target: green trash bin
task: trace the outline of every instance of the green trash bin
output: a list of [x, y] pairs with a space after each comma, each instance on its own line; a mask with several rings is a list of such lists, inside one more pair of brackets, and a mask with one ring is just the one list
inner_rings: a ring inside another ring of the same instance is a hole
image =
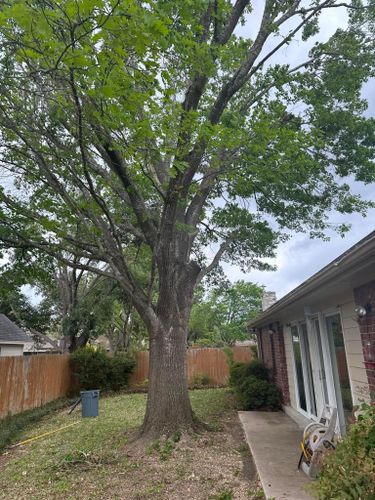
[[82, 417], [97, 417], [99, 413], [99, 396], [100, 390], [91, 390], [89, 391], [81, 391], [82, 411]]

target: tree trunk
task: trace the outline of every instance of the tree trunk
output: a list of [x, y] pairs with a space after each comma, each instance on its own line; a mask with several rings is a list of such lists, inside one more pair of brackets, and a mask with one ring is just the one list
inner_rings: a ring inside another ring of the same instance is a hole
[[141, 437], [145, 441], [163, 436], [171, 436], [175, 431], [187, 432], [195, 430], [198, 425], [191, 407], [188, 390], [187, 369], [187, 340], [188, 322], [192, 306], [195, 284], [201, 268], [196, 264], [189, 262], [189, 234], [183, 231], [177, 231], [175, 226], [176, 220], [183, 220], [182, 213], [178, 219], [177, 215], [182, 208], [178, 206], [176, 194], [171, 191], [171, 195], [164, 212], [161, 227], [160, 245], [156, 254], [156, 262], [159, 280], [159, 290], [158, 299], [155, 310], [155, 320], [146, 325], [149, 331], [150, 347], [149, 384], [146, 413], [141, 430]]
[[141, 432], [143, 437], [151, 439], [162, 436], [169, 436], [177, 431], [192, 431], [195, 427], [195, 421], [189, 399], [187, 375], [187, 342], [185, 325], [174, 324], [166, 329], [160, 326], [150, 333], [150, 343], [149, 389], [146, 413]]

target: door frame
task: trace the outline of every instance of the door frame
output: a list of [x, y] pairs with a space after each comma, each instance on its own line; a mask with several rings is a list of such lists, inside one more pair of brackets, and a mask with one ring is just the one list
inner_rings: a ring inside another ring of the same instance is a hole
[[330, 309], [322, 313], [322, 322], [324, 325], [324, 333], [325, 331], [324, 339], [326, 344], [325, 349], [329, 355], [329, 363], [330, 381], [331, 391], [333, 391], [332, 401], [334, 401], [333, 405], [337, 408], [338, 422], [338, 427], [341, 435], [346, 435], [346, 426], [347, 428], [342, 400], [342, 396], [338, 368], [336, 359], [334, 342], [332, 335], [329, 335], [326, 319], [332, 316], [339, 316], [340, 324], [343, 337], [345, 357], [348, 371], [350, 389], [352, 401], [353, 403], [353, 397], [352, 382], [350, 376], [347, 352], [347, 346], [345, 340], [341, 310], [334, 310]]
[[[292, 348], [293, 374], [296, 397], [297, 410], [309, 419], [316, 420], [319, 418], [319, 414], [316, 399], [316, 390], [314, 384], [314, 377], [311, 379], [308, 369], [307, 356], [305, 340], [301, 340], [305, 333], [301, 330], [304, 323], [306, 326], [307, 339], [310, 353], [310, 363], [312, 371], [313, 371], [311, 359], [312, 355], [311, 344], [309, 340], [309, 333], [306, 318], [302, 320], [294, 321], [290, 323], [289, 334]], [[307, 411], [300, 407], [300, 398], [297, 374], [295, 357], [293, 343], [292, 327], [297, 327], [298, 334], [300, 341], [299, 343], [301, 355], [301, 361], [303, 377], [303, 381]], [[317, 415], [311, 412], [312, 405], [311, 394], [311, 390], [313, 390], [315, 397], [315, 404], [317, 412]]]
[[[336, 308], [330, 308], [319, 312], [305, 315], [303, 319], [295, 320], [290, 322], [289, 331], [289, 336], [291, 344], [292, 369], [293, 375], [297, 410], [306, 417], [313, 420], [319, 420], [320, 416], [325, 404], [337, 408], [338, 416], [338, 421], [336, 431], [342, 435], [346, 433], [346, 425], [343, 408], [338, 370], [335, 356], [333, 340], [329, 334], [326, 321], [329, 316], [339, 315], [341, 327], [344, 336], [344, 332], [341, 311]], [[304, 386], [307, 410], [302, 409], [300, 405], [300, 398], [293, 342], [292, 327], [297, 327], [298, 334], [300, 339], [301, 360]], [[309, 384], [310, 375], [307, 373], [308, 367], [306, 361], [307, 355], [304, 342], [302, 339], [303, 332], [301, 326], [305, 322], [310, 354], [310, 361], [312, 372], [312, 383], [315, 396], [317, 415], [314, 415], [311, 411], [311, 394]], [[323, 374], [325, 374], [328, 402], [326, 402], [322, 380]], [[322, 353], [319, 352], [318, 335], [320, 338]], [[347, 348], [344, 337], [344, 342], [346, 361], [347, 362]], [[319, 334], [314, 325], [314, 324], [317, 320], [319, 327]], [[349, 377], [352, 397], [353, 397], [352, 386], [352, 382]]]

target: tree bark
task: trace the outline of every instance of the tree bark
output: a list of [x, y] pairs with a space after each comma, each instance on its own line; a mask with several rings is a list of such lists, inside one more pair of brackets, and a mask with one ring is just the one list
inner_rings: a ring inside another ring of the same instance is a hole
[[167, 329], [161, 325], [151, 332], [150, 343], [149, 386], [146, 414], [141, 430], [141, 436], [151, 439], [162, 436], [169, 436], [177, 431], [187, 431], [195, 429], [195, 421], [188, 394], [187, 367], [187, 338], [185, 325], [174, 323]]
[[189, 265], [185, 266], [178, 266], [174, 262], [165, 273], [159, 274], [160, 278], [159, 289], [160, 293], [156, 310], [157, 321], [149, 327], [150, 345], [149, 384], [147, 405], [145, 418], [141, 430], [141, 438], [152, 439], [162, 436], [171, 436], [175, 431], [187, 432], [195, 430], [201, 425], [194, 415], [189, 399], [187, 373], [187, 342], [188, 322], [192, 305], [195, 284], [200, 268]]

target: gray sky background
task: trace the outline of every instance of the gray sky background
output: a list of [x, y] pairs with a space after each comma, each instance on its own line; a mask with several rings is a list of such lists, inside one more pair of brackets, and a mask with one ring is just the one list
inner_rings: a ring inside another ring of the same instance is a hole
[[[343, 221], [352, 223], [352, 228], [344, 238], [332, 232], [326, 232], [330, 237], [330, 241], [314, 240], [303, 234], [296, 234], [287, 242], [279, 246], [276, 259], [267, 261], [277, 266], [277, 271], [269, 272], [254, 271], [244, 274], [239, 268], [228, 265], [223, 266], [226, 273], [231, 281], [242, 279], [264, 285], [268, 291], [275, 291], [278, 299], [286, 294], [345, 251], [369, 233], [375, 229], [375, 209], [372, 209], [366, 218], [356, 214], [348, 216], [331, 215], [331, 222]], [[375, 200], [375, 185], [365, 191]]]

